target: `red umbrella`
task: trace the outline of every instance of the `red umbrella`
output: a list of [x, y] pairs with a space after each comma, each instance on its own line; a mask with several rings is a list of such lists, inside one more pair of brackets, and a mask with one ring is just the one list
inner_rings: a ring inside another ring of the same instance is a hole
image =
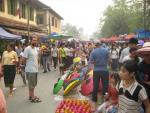
[[118, 37], [116, 36], [112, 36], [109, 40], [110, 42], [114, 42], [118, 40]]

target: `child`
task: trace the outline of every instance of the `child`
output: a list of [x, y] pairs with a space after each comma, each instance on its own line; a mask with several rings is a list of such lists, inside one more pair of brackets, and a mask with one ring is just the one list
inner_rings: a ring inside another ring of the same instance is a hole
[[150, 109], [149, 102], [146, 92], [143, 86], [142, 86], [136, 81], [135, 77], [137, 73], [137, 63], [135, 61], [131, 60], [126, 60], [122, 65], [120, 69], [120, 73], [119, 75], [121, 80], [120, 84], [118, 84], [117, 88], [119, 92], [119, 100], [118, 105], [119, 103], [118, 109], [118, 113], [140, 113], [141, 108], [141, 104], [143, 103], [145, 107], [145, 113], [150, 113]]
[[108, 91], [108, 95], [107, 93], [105, 97], [105, 102], [101, 105], [99, 106], [97, 112], [95, 113], [116, 113], [117, 111], [118, 97], [118, 92], [116, 88], [116, 85], [119, 81], [120, 83], [119, 75], [117, 73], [113, 73], [110, 77], [110, 82]]

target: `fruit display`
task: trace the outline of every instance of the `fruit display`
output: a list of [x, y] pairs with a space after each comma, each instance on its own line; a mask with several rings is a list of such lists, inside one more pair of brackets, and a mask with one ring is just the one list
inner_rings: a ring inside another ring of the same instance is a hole
[[92, 111], [92, 107], [88, 100], [84, 100], [74, 99], [66, 99], [62, 101], [61, 102], [58, 106], [55, 113], [91, 113]]

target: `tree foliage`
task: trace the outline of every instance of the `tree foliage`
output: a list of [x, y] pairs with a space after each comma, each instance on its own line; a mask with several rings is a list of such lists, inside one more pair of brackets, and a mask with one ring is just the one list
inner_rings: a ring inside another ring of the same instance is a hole
[[81, 28], [78, 29], [77, 27], [68, 23], [62, 26], [62, 30], [61, 30], [63, 34], [67, 35], [72, 36], [75, 38], [80, 38], [83, 33], [83, 29]]
[[100, 21], [101, 25], [102, 24], [100, 32], [102, 37], [109, 37], [113, 35], [117, 35], [129, 33], [134, 32], [138, 29], [143, 28], [143, 1], [141, 0], [113, 0], [114, 4], [110, 6], [108, 6], [103, 15], [103, 21]]

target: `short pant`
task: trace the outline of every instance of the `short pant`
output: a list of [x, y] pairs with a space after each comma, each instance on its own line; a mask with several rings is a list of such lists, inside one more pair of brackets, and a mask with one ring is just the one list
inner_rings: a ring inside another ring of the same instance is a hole
[[36, 87], [37, 83], [37, 73], [34, 73], [26, 72], [26, 77], [28, 81], [28, 85], [29, 89], [32, 89]]

